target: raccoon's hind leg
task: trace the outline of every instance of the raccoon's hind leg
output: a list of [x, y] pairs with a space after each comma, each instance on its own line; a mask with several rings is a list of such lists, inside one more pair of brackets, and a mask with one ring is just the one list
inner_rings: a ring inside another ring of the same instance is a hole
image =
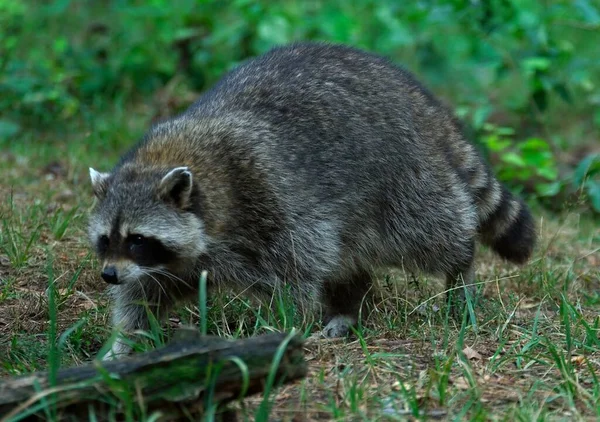
[[326, 280], [322, 292], [322, 303], [326, 310], [325, 319], [327, 323], [322, 332], [324, 336], [329, 338], [342, 337], [346, 336], [350, 331], [351, 327], [357, 324], [362, 301], [372, 284], [372, 274], [367, 271], [359, 271], [347, 278], [337, 280], [333, 279]]
[[472, 299], [477, 290], [474, 284], [475, 279], [474, 264], [474, 256], [475, 242], [473, 241], [469, 248], [465, 252], [465, 256], [461, 263], [456, 265], [454, 269], [446, 273], [446, 280], [447, 298], [448, 302], [451, 306], [451, 312], [458, 319], [462, 318], [462, 314], [466, 303], [466, 298], [467, 292]]

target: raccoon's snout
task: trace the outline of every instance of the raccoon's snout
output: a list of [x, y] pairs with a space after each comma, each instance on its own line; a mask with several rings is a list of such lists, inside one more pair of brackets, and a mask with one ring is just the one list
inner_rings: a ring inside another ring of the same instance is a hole
[[106, 266], [102, 271], [101, 276], [105, 282], [109, 283], [110, 284], [119, 284], [119, 282], [116, 268], [113, 266]]

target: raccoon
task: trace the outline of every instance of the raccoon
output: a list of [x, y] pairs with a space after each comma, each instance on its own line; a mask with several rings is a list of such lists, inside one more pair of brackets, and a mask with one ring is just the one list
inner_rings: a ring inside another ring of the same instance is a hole
[[[102, 265], [101, 277], [111, 285], [114, 324], [127, 331], [148, 328], [147, 310], [162, 314], [178, 301], [196, 297], [199, 274], [206, 269], [210, 287], [224, 286], [261, 297], [285, 285], [302, 312], [325, 311], [325, 337], [344, 336], [356, 322], [362, 299], [370, 289], [374, 268], [394, 266], [446, 276], [447, 288], [462, 292], [474, 282], [473, 262], [476, 240], [490, 247], [506, 260], [522, 265], [530, 258], [537, 237], [533, 219], [526, 205], [500, 184], [474, 145], [468, 141], [457, 118], [407, 71], [381, 56], [344, 45], [306, 42], [279, 47], [242, 64], [227, 74], [182, 114], [153, 126], [108, 174], [89, 169], [97, 204], [90, 215], [89, 235]], [[116, 342], [108, 358], [129, 351], [123, 342]]]

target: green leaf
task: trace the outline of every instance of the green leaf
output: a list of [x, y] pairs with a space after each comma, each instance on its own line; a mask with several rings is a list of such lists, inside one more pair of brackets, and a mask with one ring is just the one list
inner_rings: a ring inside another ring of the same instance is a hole
[[291, 41], [292, 28], [286, 18], [280, 15], [274, 15], [276, 16], [271, 16], [259, 23], [257, 30], [259, 38], [268, 44], [273, 45], [284, 44]]
[[499, 152], [504, 150], [512, 145], [511, 141], [501, 139], [495, 135], [491, 135], [483, 138], [483, 142], [490, 150], [495, 152]]
[[555, 168], [547, 167], [541, 167], [536, 170], [537, 174], [549, 180], [556, 180], [558, 176], [558, 172]]
[[592, 24], [600, 24], [600, 13], [596, 7], [587, 0], [576, 0], [574, 3], [576, 8], [578, 8], [581, 13], [583, 17], [585, 22]]
[[573, 182], [576, 187], [581, 186], [585, 178], [588, 176], [600, 173], [600, 154], [590, 154], [580, 161], [573, 174], [574, 179]]
[[547, 183], [542, 183], [536, 184], [535, 188], [538, 195], [542, 197], [553, 197], [557, 195], [560, 191], [562, 187], [562, 183], [558, 181], [557, 182]]
[[473, 114], [473, 125], [475, 129], [479, 129], [482, 128], [487, 119], [491, 113], [492, 111], [492, 107], [490, 106], [484, 106], [476, 109]]
[[526, 163], [521, 156], [513, 152], [507, 152], [501, 156], [501, 160], [507, 164], [511, 164], [518, 167], [525, 167]]
[[547, 142], [544, 140], [540, 138], [528, 138], [527, 140], [519, 145], [519, 148], [523, 150], [549, 150], [549, 146]]
[[533, 151], [527, 150], [522, 152], [522, 156], [525, 162], [529, 165], [540, 167], [546, 167], [553, 166], [553, 160], [551, 155], [546, 151]]
[[188, 27], [186, 28], [179, 29], [174, 33], [173, 38], [174, 41], [178, 41], [193, 38], [198, 36], [202, 34], [202, 31], [196, 28]]
[[515, 134], [515, 130], [513, 128], [509, 127], [496, 127], [495, 131], [496, 131], [497, 134], [504, 136], [511, 136]]
[[522, 65], [525, 71], [532, 73], [536, 71], [541, 71], [550, 69], [551, 62], [548, 58], [542, 57], [530, 57], [523, 60]]
[[592, 207], [596, 212], [600, 213], [600, 183], [593, 181], [589, 181], [586, 185], [587, 194], [590, 200]]

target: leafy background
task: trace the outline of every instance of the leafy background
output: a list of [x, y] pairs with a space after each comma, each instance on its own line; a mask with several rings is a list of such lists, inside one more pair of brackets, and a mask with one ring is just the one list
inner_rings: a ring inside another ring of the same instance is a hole
[[[301, 2], [161, 0], [141, 1], [110, 0], [98, 1], [26, 1], [0, 0], [0, 142], [24, 142], [33, 148], [41, 142], [60, 143], [62, 135], [72, 120], [97, 131], [95, 120], [107, 104], [119, 105], [126, 115], [132, 104], [147, 103], [154, 118], [164, 118], [184, 108], [226, 71], [247, 58], [267, 51], [272, 46], [299, 40], [322, 40], [346, 43], [384, 54], [417, 74], [434, 92], [451, 104], [472, 129], [474, 139], [481, 145], [501, 178], [512, 187], [554, 209], [577, 206], [583, 211], [600, 213], [600, 7], [596, 1], [427, 0], [412, 2], [369, 0], [353, 1]], [[133, 140], [122, 139], [125, 147]], [[107, 146], [123, 150], [121, 145]]]

